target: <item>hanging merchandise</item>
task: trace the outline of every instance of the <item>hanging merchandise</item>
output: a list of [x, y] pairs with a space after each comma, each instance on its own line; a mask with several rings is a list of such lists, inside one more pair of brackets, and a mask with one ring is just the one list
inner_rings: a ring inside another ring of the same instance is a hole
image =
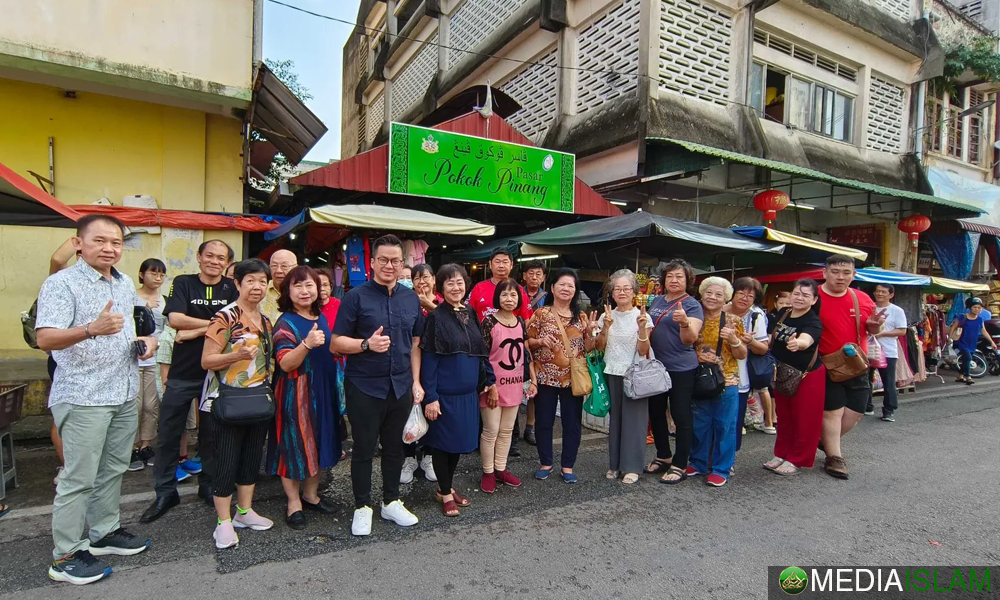
[[426, 252], [429, 246], [424, 240], [415, 240], [413, 243], [413, 250], [412, 259], [414, 265], [422, 264], [426, 264]]
[[371, 271], [371, 246], [369, 237], [367, 235], [362, 238], [363, 242], [364, 268], [366, 279], [371, 279], [372, 276]]
[[402, 240], [403, 261], [406, 266], [412, 267], [419, 263], [414, 262], [413, 258], [414, 250], [414, 241], [407, 239]]
[[366, 256], [367, 253], [363, 239], [356, 235], [352, 235], [347, 241], [347, 262], [349, 282], [351, 287], [357, 287], [367, 281]]
[[333, 270], [334, 274], [334, 279], [332, 283], [333, 287], [332, 293], [333, 297], [339, 300], [343, 298], [345, 285], [345, 272], [346, 260], [343, 252], [338, 252], [337, 256], [335, 260], [335, 265]]

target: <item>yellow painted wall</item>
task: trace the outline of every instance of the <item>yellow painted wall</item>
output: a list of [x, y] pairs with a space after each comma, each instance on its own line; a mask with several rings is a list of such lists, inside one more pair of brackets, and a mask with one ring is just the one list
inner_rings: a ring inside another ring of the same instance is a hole
[[[30, 180], [27, 170], [48, 174], [48, 137], [55, 137], [56, 198], [67, 204], [88, 204], [106, 196], [114, 205], [121, 205], [123, 196], [140, 194], [154, 197], [162, 209], [242, 212], [241, 153], [240, 121], [217, 115], [81, 92], [76, 99], [64, 99], [59, 89], [0, 78], [0, 114], [4, 115], [0, 144], [0, 161]], [[47, 274], [49, 256], [72, 232], [67, 229], [0, 226], [0, 307], [0, 358], [36, 356], [22, 341], [19, 313], [29, 308]], [[196, 271], [192, 246], [205, 239], [220, 238], [233, 246], [239, 258], [242, 254], [242, 233], [234, 231], [195, 232], [189, 241], [174, 235], [142, 235], [142, 249], [125, 249], [119, 268], [137, 281], [138, 265], [148, 256], [167, 260], [169, 276]]]

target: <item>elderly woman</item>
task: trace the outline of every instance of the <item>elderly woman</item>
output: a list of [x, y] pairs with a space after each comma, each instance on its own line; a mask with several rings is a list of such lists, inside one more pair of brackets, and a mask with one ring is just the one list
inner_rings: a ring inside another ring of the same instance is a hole
[[436, 290], [434, 273], [430, 265], [425, 264], [421, 264], [413, 267], [411, 272], [412, 276], [413, 288], [420, 300], [422, 309], [425, 316], [435, 309], [439, 305], [444, 302], [443, 298]]
[[[269, 267], [258, 259], [248, 259], [236, 264], [234, 275], [239, 297], [237, 301], [221, 309], [211, 320], [207, 328], [201, 364], [208, 374], [201, 410], [208, 412], [223, 386], [249, 388], [267, 385], [272, 344], [271, 324], [258, 308], [264, 298], [270, 277]], [[269, 425], [267, 421], [250, 424], [235, 425], [217, 421], [214, 426], [217, 464], [214, 480], [214, 500], [218, 521], [213, 537], [217, 548], [225, 549], [236, 545], [240, 542], [234, 528], [247, 528], [260, 531], [270, 529], [274, 522], [257, 514], [252, 508], [253, 496]], [[232, 517], [231, 504], [234, 490], [237, 494], [236, 515]]]
[[723, 311], [725, 304], [732, 298], [733, 288], [729, 282], [719, 277], [707, 277], [699, 286], [704, 317], [703, 326], [695, 346], [700, 364], [717, 364], [726, 382], [721, 392], [712, 396], [696, 398], [693, 407], [693, 440], [689, 476], [707, 474], [706, 484], [719, 488], [726, 484], [735, 460], [736, 446], [735, 424], [739, 403], [738, 391], [740, 382], [738, 361], [747, 357], [747, 348], [741, 338], [744, 333], [742, 321], [726, 315]]
[[303, 529], [306, 525], [303, 509], [329, 514], [335, 511], [333, 503], [319, 495], [318, 490], [323, 470], [335, 466], [340, 458], [340, 442], [336, 419], [339, 405], [336, 394], [336, 365], [328, 342], [331, 327], [322, 313], [320, 302], [320, 278], [311, 267], [297, 266], [290, 271], [281, 285], [278, 307], [282, 314], [275, 326], [274, 337], [278, 370], [275, 386], [276, 413], [268, 450], [270, 472], [280, 476], [287, 499], [286, 523], [293, 529]]
[[652, 326], [643, 303], [638, 309], [632, 304], [640, 287], [633, 272], [624, 268], [614, 273], [608, 283], [611, 290], [611, 296], [616, 305], [614, 309], [607, 305], [599, 322], [600, 332], [596, 340], [596, 347], [605, 353], [605, 372], [610, 397], [609, 468], [607, 479], [616, 479], [620, 472], [624, 472], [623, 483], [630, 484], [637, 482], [645, 462], [646, 435], [648, 416], [648, 402], [646, 398], [637, 399], [625, 397], [624, 388], [624, 376], [637, 355], [647, 356], [650, 352], [650, 330]]
[[557, 405], [561, 407], [563, 443], [561, 461], [561, 476], [566, 483], [575, 483], [578, 479], [573, 470], [581, 438], [583, 397], [572, 395], [571, 382], [571, 359], [582, 357], [595, 346], [594, 334], [596, 326], [578, 306], [579, 280], [575, 270], [563, 267], [554, 273], [550, 294], [546, 297], [545, 305], [534, 313], [527, 327], [528, 347], [531, 351], [538, 382], [538, 393], [535, 399], [536, 413], [536, 439], [540, 465], [535, 474], [537, 480], [547, 479], [553, 467], [553, 430]]
[[760, 283], [752, 277], [740, 277], [733, 282], [733, 295], [731, 303], [726, 309], [727, 314], [742, 321], [744, 332], [742, 339], [748, 350], [748, 357], [739, 361], [739, 405], [735, 422], [736, 434], [736, 450], [740, 451], [742, 444], [743, 430], [748, 401], [754, 390], [758, 391], [764, 417], [763, 425], [754, 424], [754, 428], [768, 434], [775, 434], [773, 423], [773, 404], [767, 390], [770, 380], [766, 382], [756, 382], [757, 386], [752, 385], [749, 366], [750, 354], [761, 356], [768, 352], [767, 317], [763, 310], [757, 305], [763, 297], [763, 291]]
[[779, 475], [793, 475], [803, 468], [813, 467], [822, 428], [825, 392], [825, 370], [817, 352], [818, 344], [823, 331], [823, 324], [819, 317], [819, 289], [813, 279], [801, 279], [795, 283], [791, 296], [791, 307], [781, 310], [770, 327], [773, 355], [778, 362], [790, 366], [804, 374], [795, 394], [791, 396], [775, 393], [776, 412], [784, 426], [777, 429], [773, 459], [764, 464], [765, 468]]
[[[677, 259], [666, 264], [661, 275], [660, 286], [665, 295], [653, 300], [648, 312], [654, 327], [650, 336], [652, 349], [656, 357], [668, 371], [672, 384], [670, 393], [649, 398], [649, 418], [656, 448], [656, 458], [645, 470], [650, 473], [662, 473], [661, 482], [668, 484], [677, 484], [691, 474], [688, 463], [692, 440], [692, 397], [695, 373], [699, 360], [692, 346], [698, 339], [703, 321], [702, 305], [691, 296], [695, 282], [694, 270], [687, 262]], [[668, 397], [670, 412], [676, 428], [676, 446], [672, 464], [667, 419]]]
[[[411, 272], [413, 287], [419, 298], [422, 312], [425, 317], [445, 301], [436, 291], [434, 274], [430, 265], [420, 264], [413, 267]], [[437, 478], [433, 465], [432, 457], [429, 452], [423, 452], [423, 443], [418, 441], [404, 445], [405, 458], [400, 477], [400, 484], [407, 484], [412, 483], [416, 470], [422, 470], [427, 481], [436, 482]], [[418, 454], [422, 455], [418, 463]]]
[[480, 391], [493, 401], [497, 399], [494, 375], [489, 360], [489, 350], [483, 340], [476, 312], [463, 303], [469, 284], [469, 278], [464, 268], [456, 264], [446, 264], [439, 269], [436, 279], [438, 290], [446, 301], [428, 315], [420, 344], [422, 356], [421, 383], [425, 393], [424, 405], [425, 415], [429, 422], [429, 429], [423, 440], [425, 447], [429, 447], [438, 481], [437, 499], [442, 502], [444, 515], [450, 517], [459, 516], [459, 507], [470, 506], [470, 501], [454, 489], [453, 480], [461, 454], [474, 452], [478, 445]]

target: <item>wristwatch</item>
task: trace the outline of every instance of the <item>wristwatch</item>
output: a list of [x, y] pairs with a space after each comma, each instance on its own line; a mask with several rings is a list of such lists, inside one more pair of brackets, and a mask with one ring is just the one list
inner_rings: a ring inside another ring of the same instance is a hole
[[369, 341], [368, 339], [364, 339], [361, 343], [361, 351], [366, 353], [369, 349]]

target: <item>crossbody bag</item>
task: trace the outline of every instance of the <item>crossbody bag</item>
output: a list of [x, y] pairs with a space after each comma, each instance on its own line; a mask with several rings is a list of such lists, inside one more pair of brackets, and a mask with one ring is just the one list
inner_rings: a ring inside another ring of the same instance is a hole
[[[693, 398], [697, 400], [714, 400], [725, 390], [725, 377], [722, 369], [716, 361], [712, 363], [699, 363], [695, 373]], [[722, 358], [722, 331], [725, 326], [725, 312], [720, 313], [719, 331], [716, 352], [717, 359]]]
[[[786, 363], [777, 360], [773, 385], [775, 392], [787, 397], [791, 397], [795, 396], [804, 377], [815, 365], [818, 355], [819, 344], [818, 340], [814, 342], [816, 347], [806, 371], [802, 371]], [[773, 346], [775, 336], [780, 326], [791, 313], [789, 309], [778, 321], [776, 326], [770, 337], [770, 341]]]
[[822, 362], [826, 368], [829, 379], [834, 382], [843, 382], [857, 377], [868, 372], [869, 367], [868, 356], [861, 350], [860, 317], [859, 303], [856, 292], [852, 289], [847, 288], [852, 298], [855, 312], [855, 329], [857, 336], [857, 343], [846, 343], [843, 347], [832, 353], [822, 356]]
[[275, 405], [273, 392], [270, 386], [270, 372], [271, 336], [267, 326], [267, 319], [262, 315], [262, 327], [261, 350], [265, 355], [266, 373], [265, 380], [261, 385], [252, 387], [236, 387], [225, 384], [220, 372], [216, 373], [219, 383], [218, 397], [212, 402], [211, 413], [214, 421], [228, 425], [250, 425], [266, 422], [273, 418], [275, 411]]

